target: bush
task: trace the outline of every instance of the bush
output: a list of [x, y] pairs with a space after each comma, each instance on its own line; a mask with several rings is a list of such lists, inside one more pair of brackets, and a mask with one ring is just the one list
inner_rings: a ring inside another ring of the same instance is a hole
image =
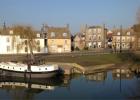
[[74, 49], [77, 51], [81, 50], [77, 47]]
[[84, 50], [88, 50], [88, 47], [84, 47]]

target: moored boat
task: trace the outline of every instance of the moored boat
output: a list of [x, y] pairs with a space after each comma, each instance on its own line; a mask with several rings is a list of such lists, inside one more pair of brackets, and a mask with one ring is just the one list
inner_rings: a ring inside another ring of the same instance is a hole
[[4, 62], [2, 62], [0, 63], [1, 75], [6, 76], [22, 77], [27, 78], [49, 78], [55, 76], [57, 73], [58, 75], [59, 70], [60, 70], [58, 66], [59, 65], [54, 64], [50, 65], [45, 64], [41, 65], [28, 65], [20, 63]]

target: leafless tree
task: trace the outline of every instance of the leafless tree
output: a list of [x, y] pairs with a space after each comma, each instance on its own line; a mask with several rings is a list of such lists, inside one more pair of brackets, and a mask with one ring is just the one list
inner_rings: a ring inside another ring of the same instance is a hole
[[[34, 29], [30, 26], [16, 25], [15, 24], [12, 28], [14, 32], [15, 35], [20, 35], [21, 38], [23, 38], [27, 39], [27, 45], [26, 43], [27, 47], [29, 47], [30, 52], [30, 56], [31, 64], [33, 64], [35, 60], [33, 53], [33, 48], [37, 47], [36, 46], [36, 44], [35, 40], [34, 40], [36, 35]], [[17, 48], [20, 49], [23, 45], [25, 43], [22, 43], [18, 45]]]
[[140, 8], [139, 8], [136, 15], [137, 15], [137, 23], [140, 24]]

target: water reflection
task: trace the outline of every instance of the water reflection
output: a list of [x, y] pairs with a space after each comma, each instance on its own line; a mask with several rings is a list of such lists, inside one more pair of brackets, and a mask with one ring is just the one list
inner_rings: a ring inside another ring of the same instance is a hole
[[107, 71], [105, 72], [100, 72], [96, 73], [98, 72], [91, 74], [85, 75], [85, 78], [91, 81], [104, 81], [107, 77]]
[[140, 92], [139, 94], [140, 88], [140, 73], [137, 69], [132, 71], [130, 68], [115, 68], [117, 69], [108, 70], [104, 70], [90, 74], [86, 75], [74, 74], [70, 76], [61, 76], [53, 78], [47, 79], [41, 79], [43, 80], [38, 79], [32, 80], [34, 79], [29, 80], [25, 79], [10, 77], [0, 77], [0, 99], [2, 98], [18, 100], [21, 99], [31, 100], [32, 99], [38, 99], [42, 98], [42, 99], [46, 98], [53, 99], [71, 99], [78, 98], [76, 99], [84, 98], [82, 99], [105, 98], [118, 98], [116, 99], [125, 98], [135, 98], [133, 97], [139, 98], [140, 96]]
[[44, 91], [51, 91], [55, 90], [56, 87], [57, 89], [57, 86], [61, 86], [61, 85], [63, 82], [62, 78], [58, 77], [51, 78], [47, 79], [33, 79], [27, 80], [27, 79], [25, 80], [24, 78], [6, 77], [0, 77], [0, 89], [6, 91], [8, 92], [6, 93], [9, 93], [13, 99], [24, 99], [28, 100], [29, 98], [29, 100], [34, 98], [35, 95], [38, 94], [42, 93]]
[[134, 76], [134, 74], [130, 69], [126, 68], [120, 68], [112, 70], [112, 75], [114, 80], [116, 80], [121, 78], [122, 79], [132, 79]]

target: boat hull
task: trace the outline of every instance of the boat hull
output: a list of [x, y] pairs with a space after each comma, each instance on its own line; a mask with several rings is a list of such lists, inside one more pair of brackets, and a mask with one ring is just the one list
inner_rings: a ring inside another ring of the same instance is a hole
[[56, 70], [48, 72], [21, 72], [17, 71], [5, 70], [1, 69], [1, 72], [0, 72], [2, 76], [8, 76], [17, 77], [30, 78], [48, 78], [55, 77], [59, 72], [59, 70]]

